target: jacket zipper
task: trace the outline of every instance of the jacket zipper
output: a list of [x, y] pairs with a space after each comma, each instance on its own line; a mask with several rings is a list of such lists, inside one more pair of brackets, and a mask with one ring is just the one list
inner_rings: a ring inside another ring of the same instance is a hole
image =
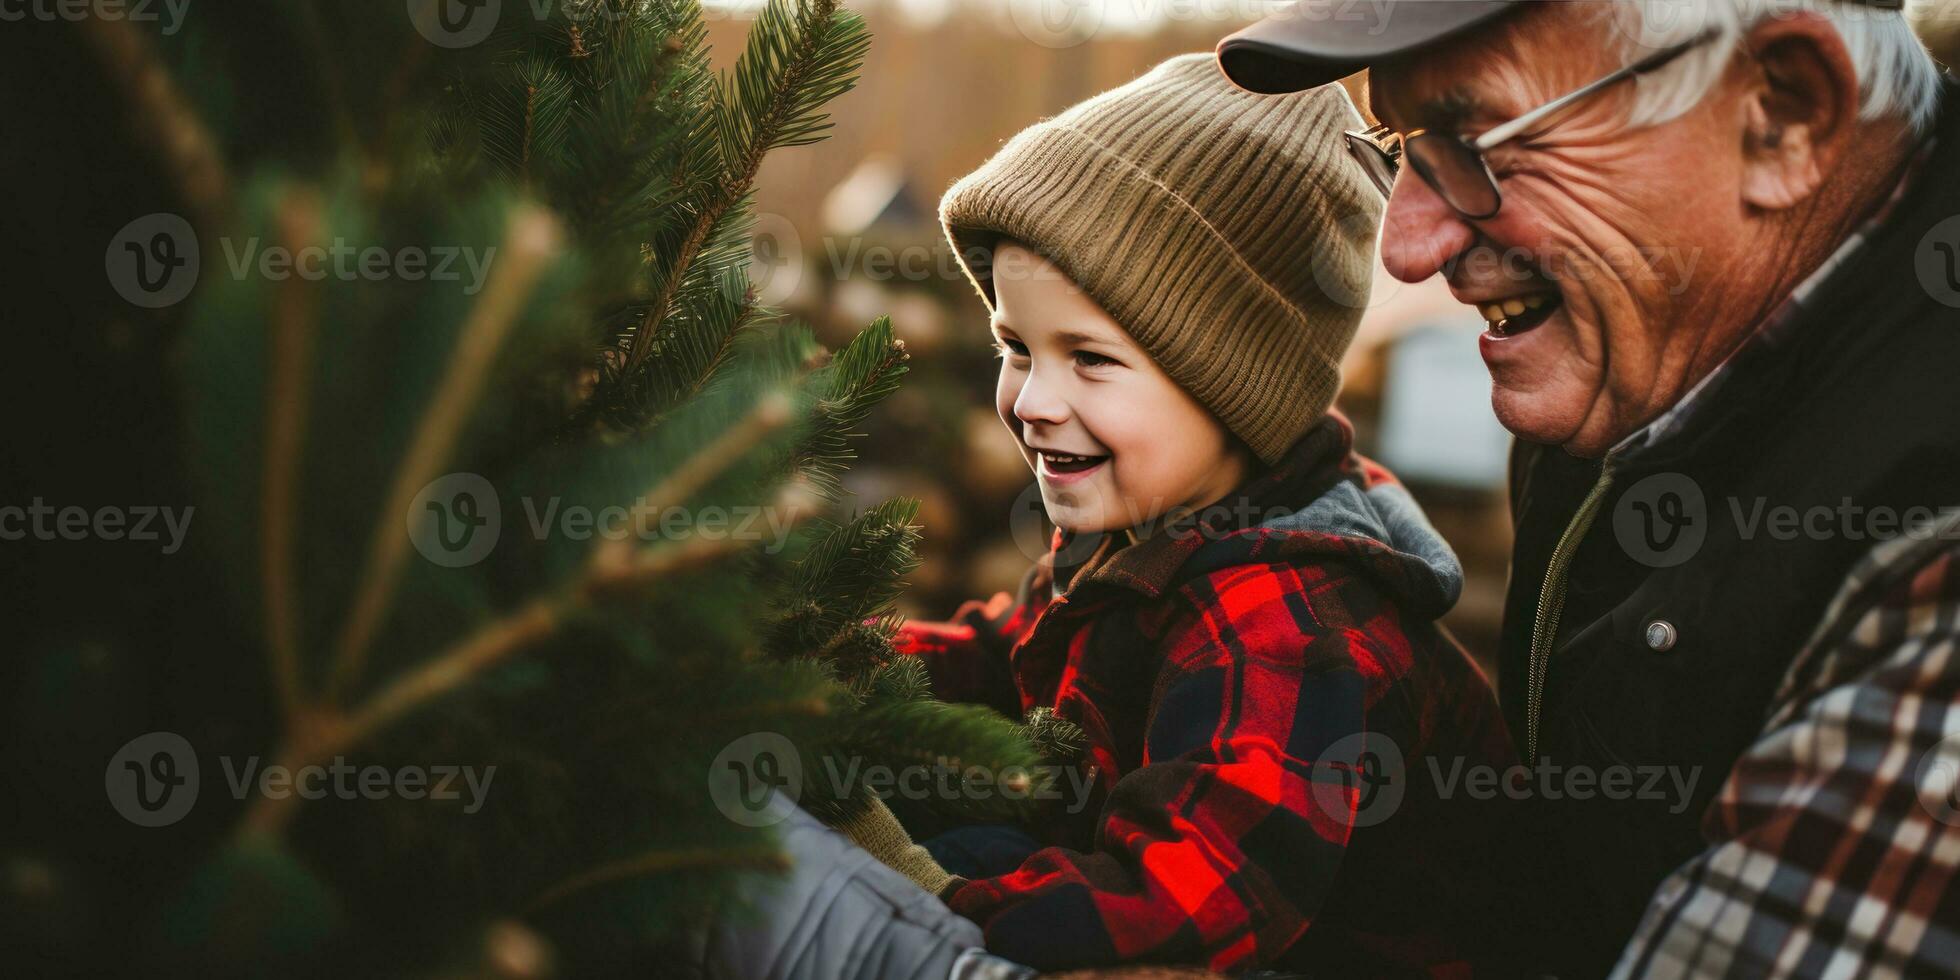
[[1566, 596], [1567, 574], [1572, 557], [1590, 529], [1613, 480], [1613, 457], [1610, 453], [1603, 459], [1600, 475], [1561, 536], [1550, 558], [1535, 614], [1529, 653], [1527, 685], [1527, 764], [1536, 764], [1537, 744], [1544, 689], [1552, 646], [1556, 636]]

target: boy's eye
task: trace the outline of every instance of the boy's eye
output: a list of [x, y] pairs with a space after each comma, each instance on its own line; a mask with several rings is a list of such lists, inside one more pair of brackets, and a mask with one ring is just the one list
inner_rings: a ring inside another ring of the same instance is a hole
[[1085, 367], [1095, 367], [1118, 364], [1116, 360], [1101, 354], [1085, 350], [1076, 350], [1074, 355], [1079, 365]]
[[1025, 346], [1017, 341], [1001, 339], [997, 339], [994, 344], [997, 358], [1009, 356], [1023, 357], [1027, 356], [1028, 352]]

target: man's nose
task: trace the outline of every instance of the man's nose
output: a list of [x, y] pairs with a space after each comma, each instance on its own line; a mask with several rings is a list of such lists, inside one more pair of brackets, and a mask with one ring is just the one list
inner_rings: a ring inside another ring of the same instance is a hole
[[1412, 172], [1403, 172], [1394, 183], [1385, 211], [1380, 255], [1384, 266], [1391, 275], [1405, 282], [1419, 282], [1437, 274], [1453, 258], [1469, 248], [1475, 238], [1475, 230], [1424, 180]]

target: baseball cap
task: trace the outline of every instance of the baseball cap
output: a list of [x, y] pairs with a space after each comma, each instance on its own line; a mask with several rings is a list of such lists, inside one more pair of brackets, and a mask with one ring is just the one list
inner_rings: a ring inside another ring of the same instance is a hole
[[1388, 0], [1384, 3], [1360, 4], [1350, 0], [1300, 0], [1292, 5], [1223, 39], [1216, 48], [1219, 67], [1234, 84], [1253, 93], [1276, 94], [1312, 88], [1357, 72], [1377, 60], [1415, 50], [1492, 20], [1528, 0]]
[[[1535, 0], [1379, 0], [1365, 4], [1352, 0], [1302, 0], [1221, 40], [1216, 51], [1219, 67], [1234, 85], [1254, 93], [1277, 94], [1313, 88], [1359, 71], [1379, 60], [1408, 53], [1493, 20]], [[1842, 0], [1842, 2], [1895, 12], [1903, 11], [1905, 0]]]

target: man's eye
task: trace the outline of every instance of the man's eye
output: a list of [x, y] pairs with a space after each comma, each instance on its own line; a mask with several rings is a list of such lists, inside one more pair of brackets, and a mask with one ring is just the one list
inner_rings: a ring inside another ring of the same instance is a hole
[[1028, 354], [1026, 347], [1017, 341], [1005, 340], [997, 340], [994, 345], [997, 357], [1005, 357], [1009, 356], [1024, 357]]
[[1531, 158], [1530, 153], [1541, 149], [1543, 144], [1533, 143], [1521, 137], [1485, 153], [1485, 160], [1495, 176], [1502, 178], [1509, 175], [1525, 171], [1530, 165]]
[[1097, 367], [1107, 365], [1113, 365], [1119, 363], [1114, 359], [1094, 352], [1083, 350], [1073, 352], [1078, 364], [1084, 367]]

